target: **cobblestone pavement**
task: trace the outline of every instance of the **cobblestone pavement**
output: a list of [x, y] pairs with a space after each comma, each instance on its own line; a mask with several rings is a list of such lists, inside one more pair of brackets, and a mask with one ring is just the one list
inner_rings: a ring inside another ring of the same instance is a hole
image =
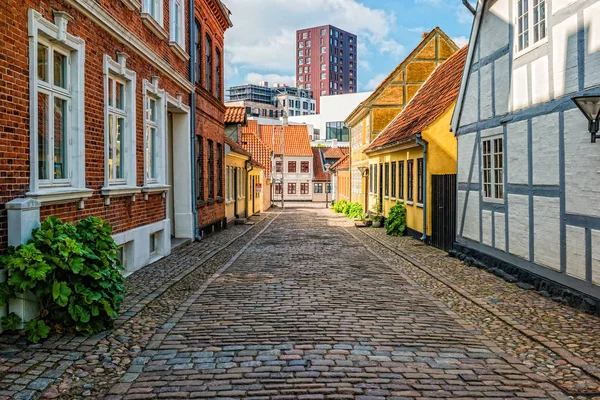
[[371, 246], [365, 246], [349, 228], [349, 221], [323, 209], [310, 208], [288, 208], [256, 238], [250, 241], [210, 279], [179, 306], [170, 321], [155, 333], [119, 383], [111, 388], [106, 399], [197, 398], [345, 399], [442, 398], [565, 398], [562, 393], [521, 361], [507, 356], [498, 346], [397, 268], [389, 266]]
[[[539, 375], [561, 387], [566, 393], [583, 398], [600, 399], [600, 318], [582, 312], [542, 296], [536, 292], [522, 289], [518, 284], [510, 283], [495, 275], [472, 266], [467, 266], [457, 259], [448, 257], [446, 253], [408, 237], [388, 237], [383, 229], [365, 229], [358, 231], [362, 241], [376, 246], [377, 250], [385, 259], [470, 323], [478, 327], [480, 332], [490, 338], [509, 356], [521, 361]], [[519, 284], [527, 289], [527, 285]]]
[[129, 276], [126, 282], [128, 289], [119, 318], [115, 324], [115, 329], [88, 339], [72, 335], [55, 335], [39, 345], [27, 345], [23, 336], [9, 335], [5, 333], [0, 336], [0, 399], [65, 398], [102, 398], [101, 394], [120, 379], [137, 359], [149, 340], [171, 317], [175, 310], [217, 270], [223, 265], [258, 231], [272, 220], [275, 214], [263, 214], [263, 217], [251, 217], [252, 225], [234, 226], [213, 236], [179, 249], [168, 257]]

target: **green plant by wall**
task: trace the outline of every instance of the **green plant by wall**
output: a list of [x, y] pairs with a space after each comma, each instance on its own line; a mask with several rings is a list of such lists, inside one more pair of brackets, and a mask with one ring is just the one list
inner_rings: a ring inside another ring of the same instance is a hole
[[403, 202], [397, 202], [390, 210], [388, 218], [385, 221], [384, 226], [388, 235], [397, 236], [402, 236], [406, 228], [406, 208]]
[[355, 219], [362, 219], [364, 215], [364, 212], [361, 204], [357, 202], [351, 202], [353, 203], [348, 203], [344, 211], [344, 214], [350, 218]]
[[347, 204], [347, 201], [345, 200], [341, 200], [337, 202], [336, 202], [334, 206], [333, 207], [334, 212], [339, 213], [343, 213]]
[[[59, 332], [68, 331], [75, 331], [85, 335], [90, 335], [109, 328], [118, 314], [125, 290], [125, 280], [119, 271], [123, 269], [116, 257], [117, 246], [111, 236], [112, 227], [100, 218], [88, 217], [77, 224], [65, 223], [55, 217], [49, 217], [40, 227], [33, 230], [31, 239], [26, 243], [9, 249], [6, 255], [0, 257], [0, 267], [8, 269], [9, 277], [7, 281], [0, 284], [0, 306], [30, 290], [39, 301], [40, 311], [38, 318], [28, 322], [25, 326], [26, 335], [29, 340], [36, 343], [48, 336], [51, 330]], [[7, 330], [15, 330], [22, 321], [16, 314], [12, 313], [1, 319], [2, 327]]]

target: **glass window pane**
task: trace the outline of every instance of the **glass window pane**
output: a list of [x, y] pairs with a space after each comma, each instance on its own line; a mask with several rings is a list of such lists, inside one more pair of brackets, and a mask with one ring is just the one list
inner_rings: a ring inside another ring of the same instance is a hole
[[67, 57], [64, 55], [55, 51], [53, 55], [54, 67], [53, 65], [54, 71], [54, 85], [63, 88], [67, 88], [66, 84], [67, 80], [66, 78], [67, 68]]
[[115, 127], [114, 126], [114, 115], [109, 115], [109, 132], [108, 136], [109, 140], [109, 158], [108, 163], [109, 175], [109, 179], [114, 179], [114, 173], [115, 155], [114, 146], [115, 148], [114, 139], [114, 135], [115, 137], [114, 131]]
[[37, 62], [38, 68], [38, 79], [43, 81], [48, 82], [48, 47], [42, 44], [38, 43], [38, 58]]
[[146, 146], [146, 169], [147, 177], [151, 179], [156, 179], [156, 128], [150, 126], [147, 131]]
[[156, 102], [154, 99], [150, 98], [148, 100], [148, 119], [152, 121], [152, 122], [156, 122], [157, 121], [156, 110]]
[[68, 139], [67, 134], [67, 101], [55, 97], [54, 106], [54, 128], [53, 132], [54, 150], [54, 179], [67, 179], [67, 143]]
[[113, 94], [114, 80], [111, 78], [109, 78], [108, 81], [108, 104], [111, 108], [114, 104], [114, 92]]
[[38, 170], [38, 179], [49, 179], [48, 169], [49, 155], [49, 96], [43, 93], [38, 93]]
[[116, 155], [115, 159], [116, 163], [115, 169], [116, 179], [124, 179], [124, 173], [123, 169], [124, 165], [124, 140], [125, 118], [117, 118], [116, 137], [115, 147]]
[[115, 91], [115, 107], [124, 110], [125, 104], [124, 106], [125, 94], [125, 87], [122, 83], [118, 82], [116, 82]]

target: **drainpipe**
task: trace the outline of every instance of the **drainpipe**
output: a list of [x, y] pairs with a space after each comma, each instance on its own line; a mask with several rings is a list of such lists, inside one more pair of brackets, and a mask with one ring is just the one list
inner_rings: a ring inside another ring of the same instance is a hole
[[198, 215], [196, 199], [196, 187], [195, 185], [196, 179], [196, 109], [195, 87], [196, 75], [195, 65], [196, 63], [196, 53], [193, 47], [196, 41], [195, 38], [195, 27], [194, 6], [195, 2], [189, 0], [188, 16], [189, 14], [189, 27], [190, 57], [189, 61], [190, 75], [190, 81], [194, 88], [190, 95], [190, 107], [191, 111], [190, 124], [190, 142], [192, 164], [191, 173], [191, 198], [194, 232], [195, 230], [195, 240], [199, 242], [202, 238], [198, 224]]
[[[250, 201], [249, 199], [251, 191], [248, 189], [250, 180], [250, 172], [252, 172], [254, 168], [254, 166], [249, 162], [251, 161], [246, 161], [245, 169], [246, 173], [245, 187], [244, 190], [245, 194], [246, 214], [246, 219], [253, 215], [254, 211], [249, 212], [249, 207]], [[250, 169], [247, 168], [250, 166]], [[254, 190], [254, 188], [251, 189]]]
[[473, 7], [468, 0], [462, 0], [463, 5], [474, 15], [476, 14], [476, 10]]
[[423, 188], [422, 186], [423, 194], [423, 234], [420, 240], [425, 242], [427, 238], [427, 158], [428, 142], [423, 139], [421, 133], [416, 135], [416, 143], [423, 148]]

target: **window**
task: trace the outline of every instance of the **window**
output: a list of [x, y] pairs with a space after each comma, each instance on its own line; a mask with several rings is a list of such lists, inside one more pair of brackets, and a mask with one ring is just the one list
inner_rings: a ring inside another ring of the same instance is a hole
[[295, 173], [296, 171], [296, 162], [294, 161], [288, 161], [288, 173]]
[[298, 43], [298, 48], [300, 48], [300, 49], [304, 47], [304, 41], [303, 43], [302, 41]]
[[307, 183], [301, 183], [301, 194], [309, 194], [309, 184]]
[[218, 99], [222, 98], [221, 97], [221, 52], [217, 49], [216, 48], [215, 55], [215, 88], [215, 97]]
[[276, 161], [276, 172], [277, 172], [281, 173], [282, 171], [282, 161]]
[[309, 40], [307, 41], [306, 42], [306, 47], [310, 47], [311, 45], [311, 41]]
[[298, 65], [304, 65], [304, 59], [302, 58], [301, 57], [298, 61]]
[[342, 121], [335, 122], [326, 122], [326, 140], [336, 139], [340, 142], [350, 142], [350, 130], [348, 126]]
[[307, 63], [305, 64], [310, 64], [311, 63], [311, 59], [309, 56], [308, 58], [306, 58], [305, 62]]
[[320, 94], [323, 96], [327, 94], [327, 91], [326, 90], [322, 90]]
[[301, 164], [301, 172], [304, 173], [308, 173], [309, 171], [309, 162], [307, 161], [302, 161]]
[[126, 56], [120, 55], [117, 63], [109, 56], [104, 54], [105, 104], [105, 187], [112, 185], [125, 185], [136, 186], [135, 174], [136, 170], [135, 155], [135, 120], [134, 116], [135, 104], [135, 72], [120, 67], [126, 64]]
[[205, 167], [204, 166], [204, 144], [202, 136], [196, 136], [196, 161], [195, 165], [196, 169], [196, 183], [195, 181], [196, 189], [196, 196], [198, 201], [204, 201], [204, 187], [203, 183]]
[[212, 91], [212, 40], [207, 34], [205, 37], [205, 50], [206, 54], [205, 63], [205, 87], [208, 91]]
[[421, 204], [423, 203], [423, 183], [424, 175], [423, 177], [424, 172], [423, 167], [423, 158], [419, 158], [418, 160], [417, 158], [417, 202]]
[[201, 25], [199, 21], [195, 19], [195, 60], [196, 64], [195, 71], [196, 75], [195, 79], [197, 84], [201, 84], [202, 70], [202, 57], [201, 52], [202, 48], [201, 43], [202, 36], [201, 29]]
[[[517, 50], [521, 51], [529, 47], [531, 43], [536, 43], [545, 38], [547, 33], [546, 20], [546, 0], [517, 0]], [[533, 39], [531, 36], [531, 31], [533, 34]]]
[[490, 199], [498, 199], [502, 200], [504, 196], [503, 177], [503, 138], [493, 138], [484, 140], [482, 142], [483, 183], [484, 197]]
[[214, 148], [213, 141], [208, 140], [208, 146], [207, 151], [208, 155], [207, 159], [208, 169], [207, 185], [208, 187], [208, 198], [213, 200], [215, 196], [214, 187], [214, 173], [215, 169], [214, 158]]
[[389, 195], [389, 184], [390, 180], [389, 173], [390, 172], [389, 167], [389, 163], [385, 163], [384, 168], [384, 192], [386, 197], [390, 196]]
[[170, 0], [170, 33], [171, 37], [170, 40], [178, 45], [183, 48], [185, 46], [184, 33], [184, 8], [181, 0]]
[[391, 165], [391, 170], [390, 174], [391, 182], [391, 196], [392, 198], [396, 198], [397, 186], [397, 177], [396, 173], [397, 171], [397, 166], [396, 162], [392, 162]]
[[298, 56], [301, 57], [305, 56], [304, 55], [304, 51], [303, 50], [299, 50], [298, 52]]
[[150, 256], [153, 256], [157, 254], [159, 246], [159, 234], [160, 233], [156, 232], [149, 235], [149, 252]]
[[322, 46], [320, 51], [322, 52], [320, 53], [325, 53], [327, 52], [327, 48], [324, 46]]
[[331, 183], [326, 183], [326, 192], [327, 194], [331, 194], [332, 192], [332, 190]]
[[407, 181], [408, 191], [407, 196], [407, 200], [412, 202], [413, 201], [414, 181], [413, 166], [414, 160], [408, 160], [407, 163], [407, 175], [408, 173]]
[[294, 101], [290, 99], [288, 99], [288, 105], [289, 107], [293, 107], [294, 105]]
[[165, 109], [164, 102], [165, 94], [164, 90], [158, 89], [158, 81], [149, 82], [144, 79], [144, 127], [145, 171], [145, 185], [163, 183], [164, 175], [162, 172], [162, 161], [163, 143], [165, 124]]
[[221, 198], [223, 197], [223, 161], [223, 149], [221, 144], [217, 144], [217, 196]]
[[30, 149], [35, 149], [30, 163], [31, 173], [30, 185], [32, 196], [39, 195], [39, 201], [45, 201], [39, 190], [50, 187], [64, 187], [79, 188], [85, 191], [85, 166], [83, 162], [84, 147], [83, 60], [85, 49], [85, 42], [81, 39], [68, 35], [62, 42], [57, 40], [62, 29], [66, 29], [67, 21], [55, 14], [56, 25], [44, 19], [37, 11], [29, 9], [30, 43], [34, 50], [30, 59], [30, 109], [38, 111], [32, 113], [30, 128]]
[[161, 27], [163, 26], [162, 11], [162, 7], [163, 1], [159, 0], [143, 0], [143, 5], [142, 12], [150, 15]]
[[404, 199], [404, 161], [399, 161], [398, 163], [398, 167], [399, 187], [399, 197], [400, 199]]
[[302, 35], [302, 39], [306, 39], [307, 37], [307, 32], [303, 32]]
[[275, 195], [276, 194], [281, 195], [282, 193], [282, 184], [280, 183], [275, 183], [274, 188]]
[[369, 189], [368, 187], [369, 193], [373, 193], [373, 186], [374, 178], [373, 165], [370, 165], [369, 168], [369, 177], [371, 177], [371, 179], [369, 179]]
[[378, 175], [378, 169], [377, 165], [373, 165], [373, 172], [374, 170], [373, 179], [374, 182], [373, 187], [373, 193], [376, 194], [378, 193], [378, 179], [377, 181]]
[[322, 36], [325, 35], [326, 31], [325, 29], [321, 29], [321, 34]]
[[323, 192], [323, 183], [315, 183], [314, 186], [314, 193], [317, 194], [322, 194]]
[[324, 71], [326, 71], [327, 67], [326, 64], [322, 64], [321, 66], [321, 70]]
[[296, 194], [296, 183], [288, 183], [288, 194]]

